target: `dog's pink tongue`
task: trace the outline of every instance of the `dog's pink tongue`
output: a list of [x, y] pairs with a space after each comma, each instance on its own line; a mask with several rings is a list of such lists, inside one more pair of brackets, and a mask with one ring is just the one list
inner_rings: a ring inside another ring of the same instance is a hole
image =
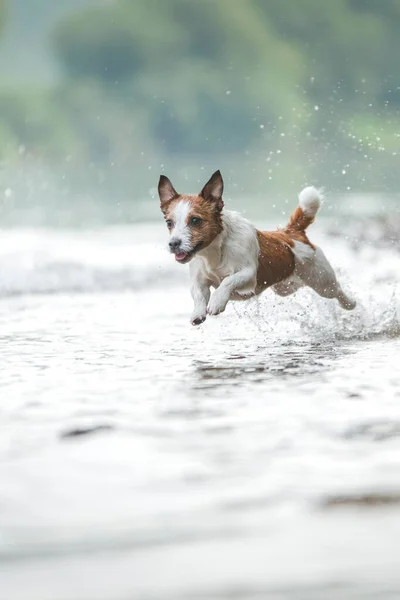
[[179, 252], [175, 254], [175, 258], [177, 261], [181, 261], [185, 259], [187, 255], [187, 253], [185, 252]]

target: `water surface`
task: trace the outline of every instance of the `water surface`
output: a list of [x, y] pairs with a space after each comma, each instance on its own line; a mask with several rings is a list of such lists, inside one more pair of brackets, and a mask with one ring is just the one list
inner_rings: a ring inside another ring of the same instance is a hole
[[1, 600], [82, 600], [157, 599], [180, 600], [265, 599], [376, 598], [387, 600], [400, 598], [400, 367], [400, 254], [392, 239], [378, 238], [375, 226], [359, 240], [359, 228], [348, 223], [344, 239], [322, 222], [313, 227], [313, 240], [321, 245], [360, 305], [352, 314], [304, 289], [286, 300], [267, 292], [258, 300], [229, 306], [227, 312], [194, 329], [189, 323], [191, 308], [186, 268], [175, 264], [163, 248], [165, 233], [162, 224], [75, 230], [14, 229], [1, 231], [0, 246], [0, 550]]

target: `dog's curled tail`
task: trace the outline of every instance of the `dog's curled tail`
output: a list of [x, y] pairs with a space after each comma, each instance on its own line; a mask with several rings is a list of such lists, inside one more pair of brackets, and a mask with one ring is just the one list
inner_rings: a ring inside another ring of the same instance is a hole
[[299, 205], [291, 215], [287, 228], [296, 231], [305, 231], [313, 222], [323, 200], [323, 194], [321, 190], [317, 190], [315, 187], [311, 186], [303, 189], [299, 195]]

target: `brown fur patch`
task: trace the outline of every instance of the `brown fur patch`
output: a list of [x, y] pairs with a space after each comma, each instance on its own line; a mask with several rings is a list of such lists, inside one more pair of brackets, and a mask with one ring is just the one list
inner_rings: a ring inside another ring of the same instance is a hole
[[[285, 230], [287, 232], [295, 239], [298, 241], [301, 241], [308, 244], [314, 248], [306, 236], [305, 231], [315, 220], [315, 216], [306, 216], [302, 208], [298, 206], [291, 215], [287, 226]], [[300, 235], [302, 239], [300, 239], [296, 236]]]
[[268, 232], [261, 232], [257, 230], [257, 236], [260, 249], [257, 276], [256, 294], [260, 293], [267, 288], [287, 278], [293, 273], [295, 266], [294, 254], [291, 249], [294, 245], [293, 241], [284, 231]]
[[316, 247], [311, 243], [306, 234], [305, 231], [297, 230], [293, 230], [288, 227], [281, 233], [283, 233], [288, 236], [291, 240], [299, 242], [309, 245], [314, 251]]
[[215, 203], [204, 199], [200, 196], [195, 196], [191, 203], [192, 207], [188, 218], [197, 217], [201, 218], [201, 224], [195, 227], [190, 226], [191, 230], [193, 245], [194, 247], [200, 243], [202, 243], [202, 248], [206, 247], [221, 233], [223, 228], [221, 211], [218, 208]]
[[[295, 266], [295, 261], [292, 249], [295, 241], [303, 243], [308, 245], [315, 250], [315, 246], [310, 242], [304, 230], [292, 228], [290, 221], [285, 230], [279, 230], [272, 232], [261, 232], [257, 230], [257, 235], [260, 248], [258, 269], [257, 274], [257, 281], [256, 294], [260, 293], [267, 288], [287, 278], [293, 273]], [[299, 210], [303, 212], [299, 207], [292, 216]]]

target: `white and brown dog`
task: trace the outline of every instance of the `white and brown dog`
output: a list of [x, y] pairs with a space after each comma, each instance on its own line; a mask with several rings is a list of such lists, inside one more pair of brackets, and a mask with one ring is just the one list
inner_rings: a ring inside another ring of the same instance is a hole
[[[183, 264], [190, 262], [191, 292], [194, 302], [194, 308], [191, 320], [192, 325], [198, 325], [205, 321], [207, 315], [218, 315], [224, 311], [229, 300], [246, 300], [270, 287], [281, 297], [295, 293], [301, 286], [309, 286], [324, 298], [336, 298], [342, 307], [347, 310], [355, 309], [356, 303], [344, 293], [331, 266], [320, 248], [313, 245], [306, 236], [306, 229], [313, 222], [321, 204], [322, 194], [313, 187], [307, 187], [299, 194], [299, 205], [292, 214], [286, 228], [271, 232], [259, 232], [250, 222], [237, 213], [223, 209], [223, 180], [219, 170], [212, 176], [199, 195], [178, 194], [169, 179], [161, 175], [158, 188], [161, 206], [170, 234], [169, 249], [175, 256], [176, 261]], [[216, 288], [211, 297], [210, 287]]]

